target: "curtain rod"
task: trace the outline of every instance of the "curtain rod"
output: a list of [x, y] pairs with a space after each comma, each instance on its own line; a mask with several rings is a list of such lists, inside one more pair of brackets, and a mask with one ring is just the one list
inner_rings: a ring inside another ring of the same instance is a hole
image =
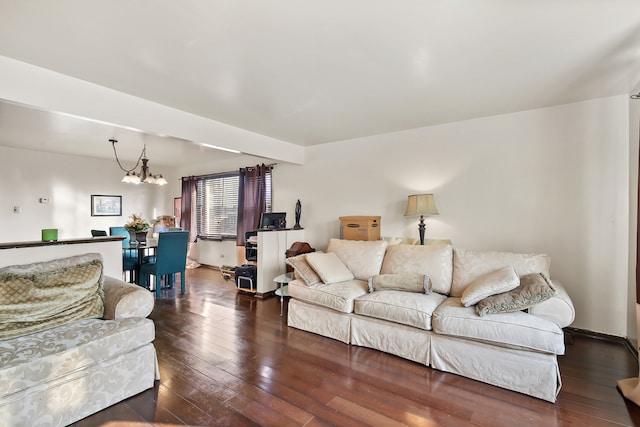
[[[249, 170], [254, 169], [257, 167], [259, 167], [262, 165], [257, 165], [255, 166], [249, 166], [242, 168], [240, 168], [240, 170], [244, 170], [249, 169]], [[266, 166], [263, 162], [262, 166], [273, 168], [278, 163], [267, 164]]]
[[[186, 178], [191, 178], [198, 179], [215, 177], [220, 176], [229, 175], [237, 173], [238, 172], [232, 171], [228, 171], [226, 172], [212, 173], [208, 174], [198, 175], [194, 175], [186, 177], [181, 177], [180, 179], [181, 181], [185, 179]], [[268, 167], [272, 168], [277, 165], [279, 164], [277, 163], [272, 163], [264, 166]], [[254, 168], [257, 166], [248, 166], [250, 167], [240, 168], [241, 169]]]

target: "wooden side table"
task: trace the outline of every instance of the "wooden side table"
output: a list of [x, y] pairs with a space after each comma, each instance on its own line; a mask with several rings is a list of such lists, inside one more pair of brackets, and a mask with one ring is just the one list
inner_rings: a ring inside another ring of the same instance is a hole
[[284, 298], [289, 296], [288, 291], [288, 283], [295, 280], [294, 273], [287, 273], [279, 275], [272, 280], [277, 284], [277, 289], [275, 290], [275, 294], [280, 297], [280, 301], [281, 307], [280, 315], [282, 318], [283, 314]]

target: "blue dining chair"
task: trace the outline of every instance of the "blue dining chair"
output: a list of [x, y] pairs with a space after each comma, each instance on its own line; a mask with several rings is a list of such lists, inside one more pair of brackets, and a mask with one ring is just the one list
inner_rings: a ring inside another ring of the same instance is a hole
[[130, 234], [124, 227], [120, 226], [121, 227], [110, 227], [109, 232], [111, 236], [123, 236], [126, 238], [122, 241], [123, 253], [123, 274], [126, 280], [126, 273], [129, 272], [129, 282], [134, 284], [135, 278], [135, 273], [138, 267], [139, 260], [138, 255], [138, 250], [130, 247]]
[[187, 252], [189, 240], [189, 233], [185, 231], [176, 231], [159, 233], [155, 259], [151, 258], [140, 266], [140, 285], [147, 287], [150, 279], [149, 275], [155, 275], [155, 286], [156, 298], [160, 298], [161, 283], [163, 277], [167, 286], [172, 286], [175, 274], [180, 272], [181, 280], [181, 293], [185, 293], [185, 283]]

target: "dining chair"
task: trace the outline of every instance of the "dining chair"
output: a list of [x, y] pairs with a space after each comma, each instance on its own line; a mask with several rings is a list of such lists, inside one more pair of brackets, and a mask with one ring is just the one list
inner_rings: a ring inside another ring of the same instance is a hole
[[149, 285], [150, 275], [155, 275], [155, 286], [156, 298], [160, 298], [160, 293], [163, 277], [167, 286], [171, 287], [176, 273], [180, 273], [181, 285], [181, 293], [185, 293], [185, 283], [187, 252], [188, 247], [189, 233], [185, 231], [169, 232], [159, 233], [155, 259], [151, 258], [140, 266], [140, 284], [146, 287]]
[[92, 237], [100, 237], [107, 236], [107, 232], [103, 230], [98, 230], [92, 229], [91, 232]]
[[130, 247], [130, 234], [124, 227], [120, 226], [121, 227], [110, 227], [109, 232], [111, 236], [123, 236], [126, 238], [122, 241], [123, 255], [123, 275], [126, 281], [127, 272], [129, 272], [129, 283], [135, 283], [135, 273], [138, 267], [139, 262], [138, 255], [138, 250]]

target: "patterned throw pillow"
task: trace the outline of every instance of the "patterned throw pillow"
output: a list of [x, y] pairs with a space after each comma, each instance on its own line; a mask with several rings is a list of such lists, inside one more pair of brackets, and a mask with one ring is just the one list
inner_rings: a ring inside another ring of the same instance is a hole
[[321, 279], [309, 264], [306, 258], [307, 254], [302, 254], [292, 257], [286, 258], [285, 262], [292, 267], [293, 267], [297, 277], [301, 278], [307, 285], [307, 286], [311, 286], [321, 282]]
[[478, 315], [483, 316], [487, 314], [514, 312], [524, 310], [534, 305], [544, 301], [554, 296], [556, 292], [551, 283], [542, 273], [535, 273], [520, 277], [520, 286], [511, 291], [489, 297], [482, 300], [477, 304], [477, 309]]
[[102, 317], [104, 313], [103, 268], [101, 254], [87, 254], [79, 256], [25, 265], [10, 266], [0, 269], [0, 339], [7, 339], [48, 329], [79, 319]]

